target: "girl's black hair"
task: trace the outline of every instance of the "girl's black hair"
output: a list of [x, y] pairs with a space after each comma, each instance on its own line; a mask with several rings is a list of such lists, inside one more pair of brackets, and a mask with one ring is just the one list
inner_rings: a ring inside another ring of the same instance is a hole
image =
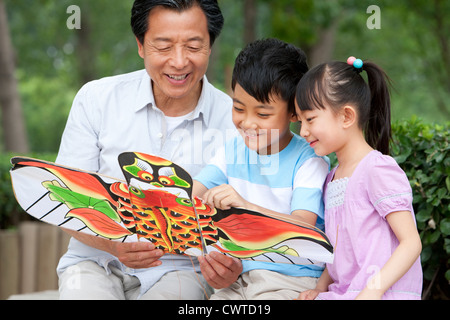
[[346, 105], [354, 106], [357, 110], [359, 118], [358, 126], [365, 132], [365, 137], [369, 145], [384, 154], [390, 154], [391, 127], [389, 79], [383, 70], [372, 62], [364, 61], [362, 69], [367, 72], [368, 84], [363, 78], [359, 70], [343, 62], [336, 61], [319, 65], [310, 70], [301, 80], [297, 86], [296, 97], [297, 103], [301, 111], [310, 110], [316, 108], [323, 109], [330, 106], [336, 113]]
[[162, 6], [166, 8], [182, 12], [191, 8], [195, 5], [197, 5], [203, 10], [208, 22], [208, 30], [210, 37], [210, 45], [212, 46], [216, 39], [220, 34], [224, 24], [224, 18], [218, 4], [217, 0], [135, 0], [131, 12], [131, 24], [132, 30], [139, 42], [143, 44], [145, 35], [148, 30], [148, 19], [151, 10], [158, 6]]
[[235, 61], [232, 77], [231, 87], [233, 91], [238, 83], [246, 92], [257, 100], [263, 103], [270, 103], [273, 94], [288, 102], [288, 111], [295, 114], [295, 99], [296, 87], [301, 78], [309, 70], [305, 53], [298, 47], [275, 38], [269, 38], [255, 41], [249, 44], [240, 52]]

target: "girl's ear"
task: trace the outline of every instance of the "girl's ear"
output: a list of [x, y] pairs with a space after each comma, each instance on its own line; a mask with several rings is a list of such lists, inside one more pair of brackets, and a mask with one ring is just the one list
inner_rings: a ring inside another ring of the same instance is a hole
[[343, 122], [343, 126], [344, 128], [348, 128], [352, 126], [353, 124], [357, 123], [357, 113], [354, 107], [353, 106], [345, 105], [341, 110], [341, 114]]

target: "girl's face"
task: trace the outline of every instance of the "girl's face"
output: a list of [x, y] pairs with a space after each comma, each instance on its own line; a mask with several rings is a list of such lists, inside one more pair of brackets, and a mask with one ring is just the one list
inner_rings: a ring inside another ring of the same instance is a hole
[[342, 135], [343, 131], [340, 122], [340, 117], [329, 108], [321, 109], [314, 108], [313, 110], [301, 111], [296, 102], [296, 111], [299, 122], [300, 120], [301, 126], [300, 135], [308, 142], [318, 156], [324, 156], [337, 151], [342, 145]]
[[237, 83], [233, 97], [233, 122], [243, 138], [248, 148], [253, 150], [261, 154], [274, 154], [279, 152], [285, 148], [289, 143], [293, 135], [290, 130], [290, 122], [295, 121], [295, 116], [288, 111], [288, 102], [274, 96], [269, 104], [262, 103], [258, 101], [250, 95]]

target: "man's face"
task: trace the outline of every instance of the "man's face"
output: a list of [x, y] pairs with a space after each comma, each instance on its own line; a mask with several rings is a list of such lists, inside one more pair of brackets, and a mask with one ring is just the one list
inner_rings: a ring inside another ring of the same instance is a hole
[[142, 45], [138, 40], [139, 55], [144, 59], [145, 67], [153, 81], [153, 91], [157, 102], [173, 99], [185, 99], [185, 103], [195, 103], [192, 108], [196, 105], [201, 89], [201, 80], [206, 72], [211, 51], [210, 40], [207, 23], [207, 18], [199, 6], [195, 6], [185, 11], [179, 12], [162, 7], [156, 7], [149, 13], [149, 26]]

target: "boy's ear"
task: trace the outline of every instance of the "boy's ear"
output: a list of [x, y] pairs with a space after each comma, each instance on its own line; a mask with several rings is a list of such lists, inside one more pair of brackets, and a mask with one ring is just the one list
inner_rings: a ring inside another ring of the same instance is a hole
[[296, 123], [294, 122], [298, 122], [298, 117], [296, 113], [297, 112], [293, 112], [291, 115], [290, 121]]
[[345, 105], [341, 110], [341, 115], [343, 122], [342, 121], [343, 125], [344, 128], [348, 128], [350, 127], [357, 122], [357, 113], [354, 107], [353, 106]]

